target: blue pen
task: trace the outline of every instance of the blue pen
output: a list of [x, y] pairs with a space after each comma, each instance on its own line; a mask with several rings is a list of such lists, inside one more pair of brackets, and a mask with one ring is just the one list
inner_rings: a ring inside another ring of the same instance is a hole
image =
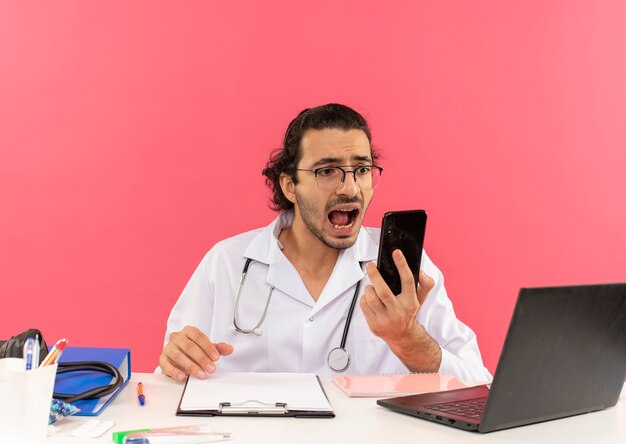
[[33, 370], [37, 368], [39, 364], [39, 347], [38, 334], [36, 338], [28, 337], [24, 345], [23, 355], [25, 362], [25, 371]]

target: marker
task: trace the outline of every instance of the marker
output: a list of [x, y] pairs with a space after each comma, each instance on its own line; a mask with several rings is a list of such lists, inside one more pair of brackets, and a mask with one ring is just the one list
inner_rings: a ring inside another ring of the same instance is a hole
[[[220, 433], [214, 432], [211, 426], [201, 424], [195, 425], [164, 428], [146, 429], [132, 430], [113, 432], [112, 437], [113, 442], [117, 444], [122, 444], [127, 436], [130, 439], [150, 439], [150, 434], [152, 439], [169, 437], [194, 436], [202, 436], [211, 440], [218, 439], [223, 439], [223, 437], [230, 436], [229, 432]], [[151, 440], [145, 442], [155, 442]]]
[[145, 402], [145, 397], [143, 391], [143, 385], [140, 381], [137, 385], [137, 387], [138, 399], [141, 406], [144, 406]]
[[37, 368], [39, 364], [39, 348], [38, 333], [35, 338], [29, 337], [26, 341], [24, 345], [23, 355], [25, 362], [25, 371], [33, 370]]
[[67, 339], [63, 338], [58, 341], [52, 348], [41, 364], [43, 366], [51, 365], [57, 362], [67, 344]]

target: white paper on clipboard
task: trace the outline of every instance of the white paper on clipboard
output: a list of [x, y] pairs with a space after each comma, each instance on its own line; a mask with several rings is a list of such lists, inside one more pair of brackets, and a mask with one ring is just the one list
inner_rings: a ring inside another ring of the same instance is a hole
[[232, 406], [273, 406], [277, 404], [285, 404], [289, 410], [297, 410], [315, 412], [332, 412], [332, 408], [321, 386], [318, 378], [315, 374], [305, 373], [267, 373], [245, 372], [211, 374], [207, 379], [201, 380], [194, 377], [190, 377], [180, 403], [180, 409], [186, 411], [219, 410], [226, 402]]

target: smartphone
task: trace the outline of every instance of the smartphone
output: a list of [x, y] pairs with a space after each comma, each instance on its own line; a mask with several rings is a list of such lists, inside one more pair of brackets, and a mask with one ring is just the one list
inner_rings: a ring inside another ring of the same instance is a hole
[[412, 272], [417, 286], [421, 261], [426, 225], [427, 215], [424, 210], [409, 210], [388, 212], [384, 214], [382, 222], [378, 258], [378, 269], [394, 295], [398, 295], [402, 289], [400, 276], [392, 257], [393, 250], [399, 249], [402, 251]]

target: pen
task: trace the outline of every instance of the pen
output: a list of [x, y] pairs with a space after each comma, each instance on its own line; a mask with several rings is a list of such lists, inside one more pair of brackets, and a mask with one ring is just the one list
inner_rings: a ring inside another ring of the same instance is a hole
[[43, 366], [51, 365], [57, 362], [61, 355], [64, 349], [67, 344], [67, 339], [61, 339], [54, 345], [41, 364]]
[[39, 364], [39, 348], [38, 333], [35, 338], [30, 337], [25, 341], [23, 355], [25, 362], [25, 371], [33, 370], [37, 368]]
[[197, 444], [222, 441], [230, 438], [230, 432], [220, 433], [215, 432], [213, 433], [191, 434], [177, 434], [143, 433], [135, 433], [127, 435], [124, 439], [123, 444]]
[[143, 391], [143, 386], [142, 382], [137, 383], [137, 387], [138, 399], [141, 406], [143, 406], [145, 403], [145, 397]]
[[231, 434], [223, 434], [202, 435], [152, 435], [148, 434], [128, 435], [124, 440], [124, 444], [200, 444], [210, 442], [217, 442], [225, 440], [229, 438]]

